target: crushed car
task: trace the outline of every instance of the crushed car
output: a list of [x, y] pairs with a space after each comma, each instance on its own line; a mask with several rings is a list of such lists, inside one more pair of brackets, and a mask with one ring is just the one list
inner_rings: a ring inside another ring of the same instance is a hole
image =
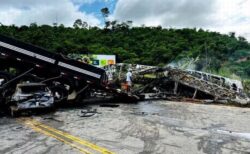
[[15, 93], [12, 95], [10, 103], [10, 110], [11, 116], [15, 117], [23, 111], [27, 111], [27, 110], [31, 111], [37, 109], [48, 109], [53, 108], [54, 104], [54, 98], [53, 94], [50, 89], [45, 85], [47, 84], [39, 83], [21, 83], [23, 84], [18, 84], [16, 87]]

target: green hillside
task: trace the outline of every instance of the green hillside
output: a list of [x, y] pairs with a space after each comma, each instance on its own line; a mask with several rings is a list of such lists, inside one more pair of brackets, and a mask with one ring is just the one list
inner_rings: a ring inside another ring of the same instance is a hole
[[236, 37], [234, 32], [227, 35], [216, 32], [211, 32], [200, 29], [165, 29], [161, 27], [131, 27], [129, 22], [123, 23], [111, 22], [108, 28], [101, 29], [97, 27], [88, 27], [86, 22], [83, 26], [75, 26], [75, 28], [64, 27], [63, 25], [55, 26], [44, 25], [40, 26], [34, 23], [29, 26], [24, 26], [18, 27], [13, 25], [11, 26], [0, 25], [0, 33], [9, 36], [19, 39], [23, 41], [43, 47], [53, 52], [66, 54], [71, 53], [82, 53], [105, 54], [116, 54], [118, 62], [139, 63], [149, 65], [160, 65], [162, 66], [172, 62], [176, 62], [186, 58], [194, 58], [198, 59], [195, 63], [195, 69], [219, 74], [232, 77], [230, 76], [240, 77], [246, 79], [250, 77], [250, 62], [249, 58], [250, 52], [250, 44], [242, 37]]

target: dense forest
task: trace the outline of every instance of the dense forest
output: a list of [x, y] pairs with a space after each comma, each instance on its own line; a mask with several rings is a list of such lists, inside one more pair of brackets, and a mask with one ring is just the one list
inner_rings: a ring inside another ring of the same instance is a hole
[[47, 25], [38, 25], [34, 22], [28, 26], [14, 26], [16, 25], [7, 26], [0, 24], [0, 34], [12, 37], [34, 45], [40, 46], [54, 52], [66, 54], [73, 53], [109, 54], [116, 54], [118, 62], [136, 63], [150, 65], [158, 65], [163, 66], [170, 63], [176, 63], [179, 61], [194, 59], [195, 69], [219, 74], [230, 77], [238, 77], [247, 79], [250, 75], [250, 45], [244, 37], [236, 37], [234, 32], [227, 34], [221, 34], [217, 32], [211, 32], [200, 29], [172, 29], [174, 28], [165, 29], [160, 26], [156, 27], [148, 27], [144, 26], [138, 27], [132, 27], [132, 22], [131, 21], [120, 23], [116, 21], [106, 22], [105, 27], [104, 28], [92, 27], [79, 19], [72, 23], [73, 27], [66, 27], [63, 25], [54, 24], [53, 26]]

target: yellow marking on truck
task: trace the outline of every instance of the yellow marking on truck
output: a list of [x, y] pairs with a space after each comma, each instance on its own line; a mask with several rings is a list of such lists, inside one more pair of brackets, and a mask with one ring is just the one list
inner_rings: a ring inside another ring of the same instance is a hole
[[104, 148], [98, 146], [94, 144], [80, 138], [74, 136], [70, 134], [56, 129], [39, 122], [31, 118], [22, 118], [18, 120], [22, 123], [23, 123], [36, 131], [42, 133], [46, 135], [54, 138], [64, 143], [69, 145], [74, 148], [79, 150], [81, 153], [90, 154], [90, 152], [86, 150], [79, 146], [77, 145], [85, 146], [83, 147], [87, 147], [90, 149], [98, 152], [104, 154], [114, 154], [114, 153]]

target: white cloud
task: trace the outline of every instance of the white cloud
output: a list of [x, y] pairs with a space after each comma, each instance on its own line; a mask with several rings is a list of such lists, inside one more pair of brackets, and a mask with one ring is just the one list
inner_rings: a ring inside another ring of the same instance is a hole
[[95, 2], [96, 1], [98, 0], [73, 0], [71, 1], [75, 4], [91, 4]]
[[[60, 25], [60, 22], [66, 26], [72, 26], [74, 22], [78, 18], [88, 22], [88, 23], [93, 26], [97, 26], [101, 24], [100, 23], [99, 19], [92, 14], [87, 14], [83, 12], [79, 11], [79, 5], [75, 4], [70, 0], [1, 0], [0, 3], [0, 22], [3, 24], [8, 25], [12, 24], [19, 25], [28, 25], [33, 22], [35, 22], [39, 24], [51, 24], [57, 21]], [[85, 0], [88, 1], [90, 0]]]
[[[224, 33], [232, 32], [233, 30], [237, 34], [246, 37], [250, 41], [250, 0], [177, 0], [118, 0], [115, 6], [114, 12], [110, 18], [111, 19], [116, 19], [122, 21], [132, 20], [135, 26], [144, 24], [148, 26], [156, 26], [161, 25], [164, 27], [173, 27], [180, 28], [187, 27], [192, 28], [194, 27], [207, 29]], [[108, 4], [115, 4], [115, 0], [0, 0], [0, 23], [7, 25], [13, 24], [18, 25], [28, 25], [33, 22], [37, 22], [39, 24], [51, 24], [55, 22], [61, 23], [67, 26], [71, 26], [75, 20], [79, 18], [93, 26], [100, 26], [102, 19], [98, 19], [98, 17], [93, 14], [88, 14], [79, 10], [80, 5], [89, 4], [93, 4], [93, 8], [95, 2], [102, 2]]]
[[217, 10], [216, 15], [217, 21], [209, 26], [210, 29], [222, 32], [222, 33], [235, 32], [236, 32], [236, 34], [246, 37], [250, 42], [250, 0], [223, 0], [221, 1], [217, 0]]
[[116, 6], [114, 13], [115, 18], [122, 20], [133, 20], [136, 25], [145, 24], [151, 26], [156, 26], [160, 24], [164, 26], [170, 26], [185, 27], [194, 25], [199, 26], [207, 24], [209, 20], [208, 20], [206, 15], [213, 10], [213, 5], [207, 5], [207, 3], [213, 4], [213, 0], [202, 1], [200, 0], [178, 0], [178, 2], [175, 0], [153, 0], [155, 1], [149, 0], [119, 0]]
[[106, 3], [115, 1], [113, 0], [70, 0], [75, 4], [93, 4], [95, 2], [103, 2]]
[[237, 33], [236, 34], [244, 36], [250, 40], [250, 0], [188, 0], [126, 0], [118, 0], [112, 18], [122, 21], [132, 20], [135, 26], [144, 24], [148, 26], [156, 26], [161, 25], [164, 27], [173, 27], [180, 28], [187, 27], [192, 28], [194, 27], [208, 29], [221, 32], [226, 33], [233, 31]]

